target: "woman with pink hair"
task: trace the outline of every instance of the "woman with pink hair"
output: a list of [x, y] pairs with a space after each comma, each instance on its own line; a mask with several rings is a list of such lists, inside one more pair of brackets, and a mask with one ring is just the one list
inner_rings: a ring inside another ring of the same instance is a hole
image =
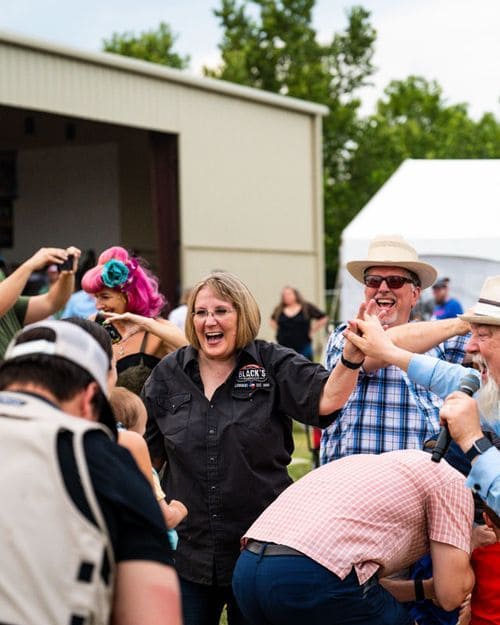
[[82, 289], [95, 296], [98, 313], [94, 319], [105, 326], [112, 339], [118, 374], [118, 385], [123, 386], [138, 394], [154, 366], [168, 353], [187, 343], [184, 333], [172, 323], [158, 316], [165, 304], [165, 299], [158, 289], [158, 279], [143, 266], [138, 258], [129, 255], [125, 248], [114, 246], [102, 252], [95, 267], [86, 272], [82, 280]]

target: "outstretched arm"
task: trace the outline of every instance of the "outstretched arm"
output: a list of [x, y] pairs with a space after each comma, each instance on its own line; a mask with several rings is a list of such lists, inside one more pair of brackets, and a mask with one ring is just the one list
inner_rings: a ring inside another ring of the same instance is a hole
[[366, 312], [360, 308], [361, 313], [358, 318], [349, 323], [344, 334], [348, 340], [353, 342], [367, 357], [364, 366], [365, 371], [371, 371], [392, 364], [406, 371], [414, 353], [424, 353], [436, 345], [453, 336], [466, 334], [470, 328], [469, 324], [457, 318], [437, 321], [409, 323], [383, 330], [383, 316], [379, 319], [377, 315]]
[[443, 399], [459, 386], [464, 376], [474, 372], [459, 364], [450, 362], [425, 354], [415, 354], [397, 346], [391, 341], [389, 332], [384, 331], [378, 320], [375, 316], [365, 315], [364, 320], [359, 319], [351, 325], [355, 327], [356, 333], [349, 329], [345, 331], [346, 338], [351, 341], [367, 355], [364, 366], [366, 372], [392, 364], [407, 372], [410, 380], [430, 390]]
[[10, 275], [0, 283], [0, 317], [4, 315], [9, 309], [13, 307], [16, 301], [21, 294], [32, 272], [39, 270], [52, 263], [59, 264], [63, 262], [67, 257], [66, 250], [58, 248], [41, 248], [30, 258], [21, 265]]
[[106, 313], [106, 318], [111, 321], [115, 320], [119, 321], [132, 323], [138, 326], [143, 330], [157, 336], [162, 342], [163, 346], [162, 355], [166, 354], [188, 344], [186, 337], [183, 331], [170, 321], [160, 318], [157, 319], [127, 312], [122, 314]]
[[81, 253], [78, 248], [72, 246], [64, 250], [58, 250], [63, 260], [54, 261], [58, 263], [65, 261], [70, 254], [74, 257], [72, 270], [61, 272], [57, 280], [47, 293], [29, 298], [28, 306], [25, 319], [25, 324], [32, 323], [42, 320], [64, 307], [74, 290], [74, 275], [78, 265], [78, 260]]
[[442, 342], [454, 336], [458, 335], [462, 336], [470, 332], [470, 327], [469, 323], [461, 320], [457, 316], [456, 318], [431, 321], [424, 321], [404, 324], [390, 328], [387, 331], [393, 342], [398, 346], [409, 351], [419, 353], [423, 353]]

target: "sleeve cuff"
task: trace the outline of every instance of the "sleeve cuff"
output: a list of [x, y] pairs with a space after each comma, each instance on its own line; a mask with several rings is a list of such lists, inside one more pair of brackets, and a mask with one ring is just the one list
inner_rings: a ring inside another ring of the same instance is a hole
[[495, 480], [499, 478], [500, 474], [500, 453], [496, 448], [492, 447], [483, 454], [473, 463], [472, 468], [466, 481], [466, 485], [481, 496], [481, 498], [486, 499], [491, 486]]

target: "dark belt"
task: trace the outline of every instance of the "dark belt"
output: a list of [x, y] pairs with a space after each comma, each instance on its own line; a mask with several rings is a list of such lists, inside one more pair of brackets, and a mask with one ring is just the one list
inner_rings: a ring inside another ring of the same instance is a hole
[[265, 556], [304, 556], [304, 554], [292, 548], [285, 545], [271, 543], [267, 543], [249, 539], [246, 545], [246, 549], [255, 554]]

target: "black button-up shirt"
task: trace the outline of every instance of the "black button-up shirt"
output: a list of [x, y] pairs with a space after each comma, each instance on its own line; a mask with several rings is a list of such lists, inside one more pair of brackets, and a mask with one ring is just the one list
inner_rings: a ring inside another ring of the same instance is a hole
[[240, 538], [256, 518], [291, 482], [287, 469], [293, 450], [292, 424], [290, 416], [301, 422], [325, 428], [333, 421], [335, 414], [319, 417], [318, 412], [319, 398], [329, 374], [322, 366], [311, 362], [288, 348], [259, 340], [251, 343], [238, 354], [236, 367], [226, 381], [215, 392], [210, 400], [204, 395], [196, 351], [190, 346], [180, 349], [164, 358], [154, 369], [143, 390], [143, 396], [148, 412], [146, 437], [153, 460], [166, 460], [167, 465], [162, 484], [169, 500], [173, 498], [182, 501], [188, 507], [188, 516], [178, 527], [179, 543], [176, 555], [176, 567], [181, 577], [202, 584], [230, 585], [234, 565], [239, 553]]

